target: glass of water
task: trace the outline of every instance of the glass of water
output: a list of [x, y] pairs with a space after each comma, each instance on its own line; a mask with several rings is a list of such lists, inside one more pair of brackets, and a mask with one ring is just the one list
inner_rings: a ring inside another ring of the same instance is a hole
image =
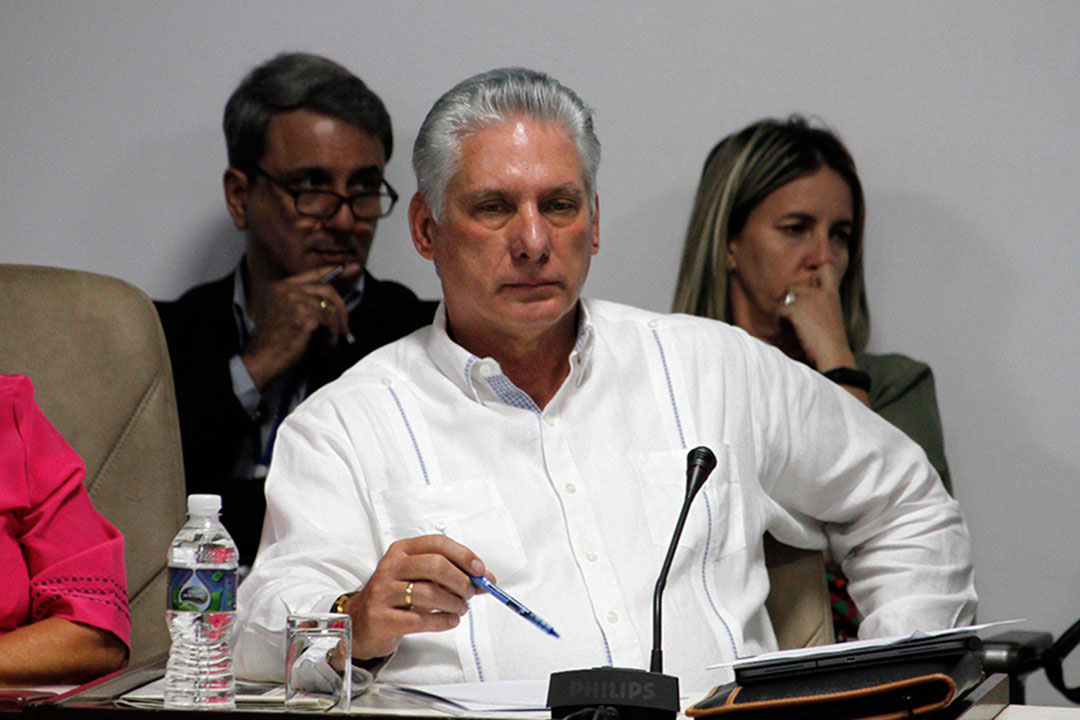
[[349, 615], [336, 613], [297, 613], [288, 615], [286, 633], [285, 709], [297, 710], [349, 712], [351, 699], [351, 619]]

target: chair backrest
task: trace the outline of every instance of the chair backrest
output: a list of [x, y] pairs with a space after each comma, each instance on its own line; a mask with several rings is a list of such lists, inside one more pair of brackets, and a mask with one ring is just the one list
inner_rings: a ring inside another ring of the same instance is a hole
[[835, 639], [823, 552], [799, 549], [782, 544], [766, 533], [765, 538], [766, 563], [771, 585], [766, 606], [775, 631], [779, 648], [783, 650], [834, 643]]
[[168, 546], [184, 519], [185, 494], [177, 411], [168, 353], [155, 309], [145, 294], [121, 280], [85, 272], [34, 266], [0, 265], [0, 372], [28, 374], [34, 384], [36, 398], [44, 413], [85, 461], [87, 471], [85, 483], [95, 507], [125, 535], [127, 580], [132, 618], [132, 665], [167, 650], [169, 639], [164, 617], [166, 590], [166, 557]]

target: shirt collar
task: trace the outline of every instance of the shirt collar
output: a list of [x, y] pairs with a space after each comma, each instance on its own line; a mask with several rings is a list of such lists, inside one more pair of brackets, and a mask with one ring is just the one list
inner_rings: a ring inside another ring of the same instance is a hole
[[[245, 274], [243, 270], [246, 265], [246, 254], [235, 269], [233, 275], [233, 293], [232, 304], [235, 322], [242, 341], [241, 345], [246, 345], [254, 332], [255, 326], [254, 322], [250, 315], [247, 300]], [[349, 289], [344, 298], [347, 310], [351, 313], [359, 304], [363, 297], [367, 274], [366, 271], [360, 274], [353, 287]]]
[[[492, 357], [480, 358], [456, 343], [448, 334], [445, 302], [440, 302], [433, 323], [433, 329], [427, 344], [427, 352], [439, 370], [467, 395], [482, 404], [498, 402], [535, 410], [535, 406], [529, 407], [522, 393], [503, 374], [499, 363]], [[596, 330], [590, 320], [587, 302], [581, 299], [578, 304], [578, 331], [576, 340], [569, 356], [570, 368], [570, 379], [578, 387], [583, 383], [589, 374], [595, 344]]]

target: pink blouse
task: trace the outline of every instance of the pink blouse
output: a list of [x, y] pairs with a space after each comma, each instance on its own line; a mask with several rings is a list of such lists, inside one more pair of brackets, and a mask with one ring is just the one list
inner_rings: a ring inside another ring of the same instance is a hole
[[117, 529], [95, 510], [83, 485], [85, 464], [48, 421], [34, 401], [31, 380], [23, 375], [0, 375], [0, 636], [24, 625], [50, 617], [59, 617], [109, 631], [129, 645], [130, 623], [125, 574], [123, 538]]

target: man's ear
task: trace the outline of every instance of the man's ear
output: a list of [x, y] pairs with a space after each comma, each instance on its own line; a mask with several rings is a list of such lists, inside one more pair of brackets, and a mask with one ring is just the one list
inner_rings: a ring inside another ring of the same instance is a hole
[[419, 254], [429, 260], [434, 260], [434, 235], [437, 225], [431, 209], [422, 193], [416, 192], [411, 199], [409, 209], [409, 226], [414, 246]]
[[594, 200], [594, 207], [592, 221], [592, 241], [591, 254], [596, 255], [599, 250], [599, 215], [600, 209], [598, 192]]
[[227, 209], [233, 221], [235, 227], [239, 230], [246, 230], [248, 226], [247, 211], [247, 206], [250, 189], [250, 182], [248, 176], [242, 171], [230, 166], [225, 172], [223, 178], [223, 187]]

